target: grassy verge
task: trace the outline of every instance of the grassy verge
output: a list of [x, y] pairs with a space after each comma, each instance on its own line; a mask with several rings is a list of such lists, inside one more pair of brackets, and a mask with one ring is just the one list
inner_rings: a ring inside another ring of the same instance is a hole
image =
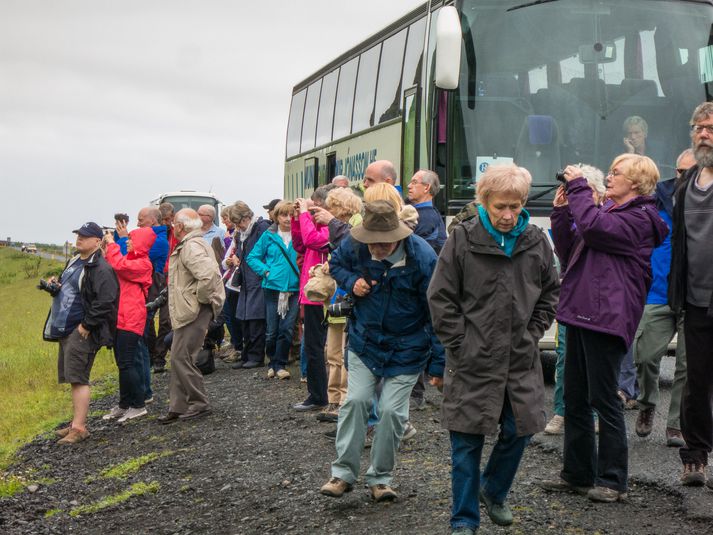
[[[75, 517], [81, 515], [95, 513], [109, 507], [122, 503], [135, 496], [140, 496], [149, 493], [155, 493], [159, 490], [160, 486], [158, 482], [154, 481], [150, 483], [141, 482], [133, 484], [130, 488], [117, 494], [105, 497], [94, 503], [74, 508], [69, 513], [70, 516]], [[46, 512], [46, 516], [51, 513], [51, 516], [58, 513], [58, 510], [53, 510]]]
[[[42, 332], [51, 301], [50, 295], [35, 288], [39, 278], [62, 269], [63, 263], [34, 257], [30, 258], [16, 251], [0, 248], [0, 347], [0, 412], [0, 472], [10, 464], [17, 449], [37, 435], [50, 429], [71, 416], [71, 401], [69, 385], [57, 385], [57, 344], [42, 341]], [[102, 381], [103, 392], [115, 391], [115, 382], [106, 379], [116, 373], [112, 354], [104, 349], [98, 353], [92, 372], [92, 381]], [[0, 474], [0, 488], [3, 479]]]

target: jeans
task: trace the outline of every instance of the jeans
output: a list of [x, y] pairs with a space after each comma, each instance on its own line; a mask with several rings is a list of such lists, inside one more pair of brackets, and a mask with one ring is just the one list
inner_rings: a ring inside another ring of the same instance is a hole
[[627, 399], [636, 399], [639, 394], [639, 388], [637, 382], [637, 374], [636, 367], [634, 363], [633, 348], [633, 344], [628, 350], [623, 359], [619, 374], [618, 387], [625, 395]]
[[564, 372], [566, 345], [566, 335], [567, 329], [565, 325], [557, 323], [557, 330], [556, 346], [555, 350], [557, 356], [555, 370], [554, 403], [554, 414], [560, 416], [564, 417], [565, 412], [564, 399]]
[[679, 452], [682, 462], [707, 465], [708, 455], [713, 447], [713, 415], [711, 406], [713, 402], [713, 346], [713, 318], [707, 315], [707, 309], [687, 304], [684, 324], [688, 371], [681, 402], [681, 431], [686, 444]]
[[328, 404], [327, 387], [327, 375], [324, 354], [324, 350], [326, 339], [326, 327], [323, 323], [324, 317], [323, 307], [319, 305], [306, 305], [304, 307], [304, 345], [307, 364], [307, 386], [309, 394], [307, 402], [323, 406]]
[[145, 405], [143, 379], [137, 367], [137, 355], [138, 343], [141, 338], [139, 334], [128, 331], [117, 329], [114, 350], [115, 359], [119, 370], [119, 407], [123, 409], [134, 408], [143, 408]]
[[135, 365], [143, 382], [144, 392], [144, 399], [151, 399], [153, 395], [151, 384], [151, 358], [148, 347], [144, 339], [145, 338], [140, 338], [137, 345], [136, 360]]
[[[366, 438], [368, 414], [372, 403], [376, 386], [381, 379], [370, 371], [356, 354], [350, 351], [347, 396], [340, 410], [335, 444], [338, 458], [332, 463], [332, 476], [337, 477], [351, 484], [355, 482], [359, 474], [360, 460]], [[409, 396], [419, 374], [384, 377], [382, 393], [379, 400], [378, 411], [379, 420], [375, 430], [370, 455], [371, 464], [364, 476], [368, 486], [392, 483], [392, 473], [396, 460], [396, 455], [409, 413]]]
[[291, 293], [288, 302], [288, 311], [283, 319], [278, 313], [278, 301], [280, 292], [276, 290], [264, 289], [264, 298], [266, 310], [266, 322], [265, 351], [269, 361], [268, 366], [276, 371], [280, 369], [284, 369], [287, 364], [289, 353], [292, 343], [294, 329], [297, 315], [299, 311], [299, 294], [295, 292]]
[[[622, 403], [617, 394], [618, 376], [626, 350], [623, 340], [619, 337], [569, 325], [567, 331], [567, 343], [565, 371], [565, 406], [564, 465], [561, 474], [562, 479], [575, 486], [602, 486], [621, 492], [626, 492], [628, 471], [628, 447]], [[592, 408], [599, 414], [599, 441], [597, 449], [593, 420], [591, 416]]]
[[305, 350], [304, 338], [302, 338], [300, 345], [300, 369], [301, 377], [306, 378], [307, 376], [307, 360]]
[[515, 420], [509, 398], [506, 393], [500, 418], [501, 427], [497, 441], [493, 448], [485, 469], [481, 476], [480, 469], [481, 457], [485, 436], [451, 431], [452, 483], [453, 504], [450, 523], [453, 530], [462, 527], [477, 529], [480, 523], [479, 496], [480, 492], [486, 494], [494, 503], [503, 504], [506, 500], [525, 449], [532, 435], [522, 436], [517, 435]]
[[242, 351], [242, 335], [241, 322], [235, 317], [239, 292], [234, 291], [226, 288], [225, 292], [226, 296], [222, 313], [225, 319], [225, 324], [230, 335], [232, 345], [235, 350]]

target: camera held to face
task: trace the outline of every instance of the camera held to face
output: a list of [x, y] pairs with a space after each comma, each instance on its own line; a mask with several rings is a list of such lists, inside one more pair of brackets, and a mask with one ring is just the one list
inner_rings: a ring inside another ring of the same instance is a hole
[[332, 317], [350, 317], [352, 313], [354, 304], [354, 298], [348, 294], [343, 297], [339, 298], [338, 297], [336, 302], [329, 305], [327, 308], [328, 315]]
[[39, 284], [37, 285], [37, 289], [43, 290], [49, 293], [53, 297], [57, 295], [60, 291], [61, 285], [59, 282], [51, 280], [49, 281], [40, 278]]

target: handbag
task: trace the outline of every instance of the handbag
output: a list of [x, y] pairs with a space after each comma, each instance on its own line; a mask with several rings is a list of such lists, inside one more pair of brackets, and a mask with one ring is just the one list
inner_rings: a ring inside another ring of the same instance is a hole
[[308, 300], [315, 302], [325, 302], [331, 299], [332, 295], [336, 292], [337, 286], [336, 282], [329, 272], [329, 264], [325, 262], [324, 264], [317, 264], [309, 270], [310, 278], [304, 286], [304, 294]]

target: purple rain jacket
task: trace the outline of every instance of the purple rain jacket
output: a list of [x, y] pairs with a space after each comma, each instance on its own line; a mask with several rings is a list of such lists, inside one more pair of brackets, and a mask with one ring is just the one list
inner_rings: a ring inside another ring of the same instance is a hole
[[650, 260], [652, 250], [664, 241], [669, 228], [658, 214], [654, 196], [639, 196], [619, 206], [609, 202], [600, 208], [593, 203], [591, 190], [585, 178], [581, 177], [569, 182], [566, 186], [568, 206], [554, 208], [551, 217], [552, 236], [556, 252], [562, 264], [562, 281], [559, 304], [556, 318], [558, 322], [620, 337], [629, 348], [642, 315], [646, 298], [652, 279]]

